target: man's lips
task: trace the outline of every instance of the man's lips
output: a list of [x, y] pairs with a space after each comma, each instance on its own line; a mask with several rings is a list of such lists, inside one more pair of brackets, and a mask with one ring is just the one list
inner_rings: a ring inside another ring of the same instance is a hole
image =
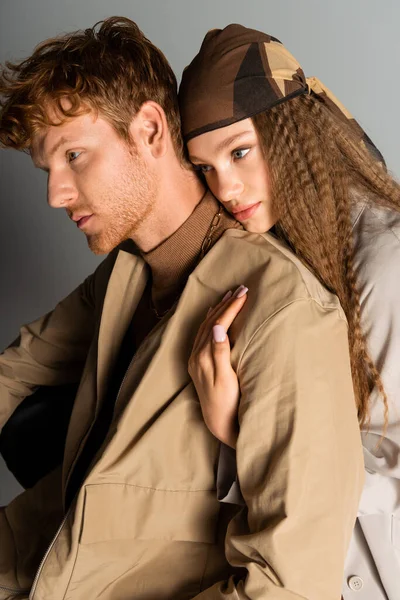
[[256, 211], [261, 204], [261, 202], [259, 202], [249, 205], [242, 205], [236, 206], [232, 209], [232, 213], [238, 221], [243, 221], [249, 219]]
[[84, 216], [73, 216], [72, 219], [75, 223], [76, 222], [77, 227], [81, 229], [89, 220], [94, 215], [86, 215]]

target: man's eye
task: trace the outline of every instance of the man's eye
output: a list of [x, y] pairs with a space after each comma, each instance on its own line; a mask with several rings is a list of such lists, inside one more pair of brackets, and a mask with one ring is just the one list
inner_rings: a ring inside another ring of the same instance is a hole
[[240, 149], [233, 151], [233, 153], [232, 154], [235, 159], [241, 159], [245, 157], [248, 153], [251, 150], [248, 148], [244, 148], [246, 149]]
[[81, 153], [76, 151], [72, 151], [67, 153], [68, 162], [72, 162], [78, 158], [80, 154]]

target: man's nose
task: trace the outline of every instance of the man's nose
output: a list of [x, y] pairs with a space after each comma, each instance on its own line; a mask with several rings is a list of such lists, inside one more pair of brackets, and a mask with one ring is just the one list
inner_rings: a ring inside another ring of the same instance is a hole
[[242, 193], [244, 188], [244, 184], [239, 178], [235, 177], [231, 174], [228, 173], [223, 175], [219, 175], [217, 185], [218, 189], [218, 193], [216, 195], [219, 199], [221, 201], [226, 203], [239, 198]]
[[66, 208], [77, 198], [77, 191], [72, 179], [60, 173], [56, 174], [48, 174], [47, 196], [48, 204], [53, 208]]

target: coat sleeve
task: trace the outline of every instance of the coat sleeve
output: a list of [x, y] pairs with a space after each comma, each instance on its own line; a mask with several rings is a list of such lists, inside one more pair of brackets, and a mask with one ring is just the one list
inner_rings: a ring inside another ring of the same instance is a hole
[[34, 392], [38, 386], [52, 386], [78, 382], [80, 378], [94, 333], [97, 313], [101, 308], [99, 301], [104, 295], [103, 288], [107, 280], [107, 276], [115, 259], [111, 254], [85, 281], [55, 307], [53, 311], [20, 329], [20, 338], [0, 355], [0, 430], [23, 399]]
[[356, 254], [356, 266], [361, 298], [363, 328], [366, 334], [370, 354], [380, 372], [382, 381], [388, 398], [389, 408], [388, 418], [389, 422], [385, 435], [382, 436], [385, 420], [382, 400], [376, 390], [372, 391], [370, 425], [362, 434], [366, 472], [366, 479], [360, 505], [360, 515], [400, 513], [400, 315], [399, 308], [400, 282], [398, 277], [400, 260], [400, 216], [394, 214], [392, 227], [380, 228], [376, 223], [368, 223], [369, 227], [365, 226]]
[[336, 600], [340, 598], [345, 556], [354, 525], [363, 481], [363, 459], [350, 370], [346, 323], [336, 308], [329, 309], [322, 307], [313, 299], [296, 300], [258, 327], [243, 353], [238, 368], [241, 391], [239, 414], [240, 431], [237, 446], [238, 477], [245, 505], [229, 524], [226, 540], [226, 556], [231, 565], [244, 568], [248, 574], [242, 579], [232, 578], [203, 591], [195, 599], [236, 600]]

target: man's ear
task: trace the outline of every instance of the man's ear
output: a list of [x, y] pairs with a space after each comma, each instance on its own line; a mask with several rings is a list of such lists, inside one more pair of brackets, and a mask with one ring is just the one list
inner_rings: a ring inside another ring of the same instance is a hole
[[146, 101], [141, 107], [132, 121], [130, 128], [131, 135], [134, 140], [141, 145], [143, 150], [148, 150], [154, 158], [158, 158], [166, 154], [167, 148], [167, 144], [169, 132], [165, 112], [159, 104], [153, 101]]

